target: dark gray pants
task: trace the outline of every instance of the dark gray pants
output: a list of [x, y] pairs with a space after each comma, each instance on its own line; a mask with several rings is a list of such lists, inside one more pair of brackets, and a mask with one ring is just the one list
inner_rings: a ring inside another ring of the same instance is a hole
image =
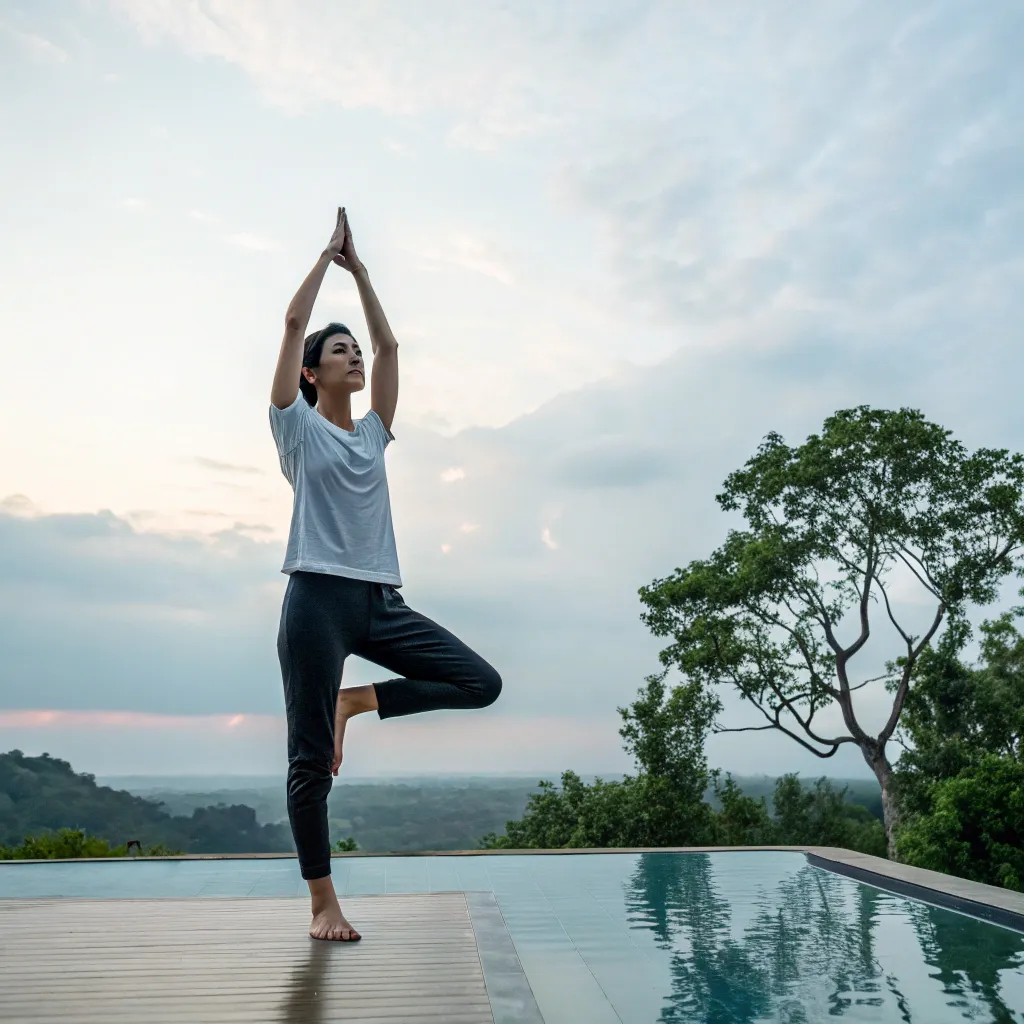
[[283, 605], [278, 642], [284, 686], [288, 733], [288, 812], [303, 879], [314, 879], [330, 875], [327, 799], [332, 783], [335, 711], [344, 660], [352, 653], [403, 677], [374, 684], [381, 719], [440, 709], [483, 708], [495, 702], [503, 683], [495, 669], [450, 632], [408, 607], [394, 586], [311, 572], [295, 572], [290, 576]]

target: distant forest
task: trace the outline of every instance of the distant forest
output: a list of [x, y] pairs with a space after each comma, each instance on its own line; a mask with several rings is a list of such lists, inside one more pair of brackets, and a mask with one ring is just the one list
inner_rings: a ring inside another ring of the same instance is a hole
[[0, 755], [0, 846], [17, 846], [27, 837], [35, 837], [63, 829], [75, 829], [119, 847], [135, 839], [145, 848], [161, 846], [187, 853], [253, 853], [289, 851], [293, 849], [288, 825], [258, 823], [254, 809], [239, 803], [194, 808], [189, 816], [171, 815], [160, 803], [96, 784], [94, 776], [75, 772], [69, 763], [46, 754], [33, 758], [15, 750]]
[[[97, 784], [93, 775], [75, 772], [69, 763], [51, 756], [29, 757], [16, 750], [0, 755], [0, 845], [15, 846], [26, 838], [67, 828], [78, 829], [118, 847], [137, 838], [145, 849], [160, 845], [187, 853], [235, 853], [290, 852], [294, 850], [287, 822], [283, 778], [279, 784], [251, 788], [188, 792], [147, 790], [143, 796]], [[332, 841], [352, 839], [367, 852], [475, 849], [485, 834], [504, 831], [507, 820], [521, 818], [538, 783], [524, 778], [425, 778], [418, 780], [337, 782], [328, 801]], [[864, 806], [874, 817], [881, 819], [880, 791], [874, 780], [844, 780], [847, 801]], [[767, 777], [739, 777], [735, 780], [751, 798], [772, 797], [776, 779]], [[707, 800], [715, 806], [716, 794], [709, 790]]]

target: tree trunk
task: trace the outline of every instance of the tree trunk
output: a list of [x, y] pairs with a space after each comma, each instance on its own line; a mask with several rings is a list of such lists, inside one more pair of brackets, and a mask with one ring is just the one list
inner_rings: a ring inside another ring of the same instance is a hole
[[896, 861], [895, 836], [902, 814], [902, 808], [895, 790], [893, 768], [886, 755], [884, 748], [872, 747], [861, 747], [862, 754], [880, 784], [883, 810], [883, 822], [887, 843], [887, 855], [890, 860]]

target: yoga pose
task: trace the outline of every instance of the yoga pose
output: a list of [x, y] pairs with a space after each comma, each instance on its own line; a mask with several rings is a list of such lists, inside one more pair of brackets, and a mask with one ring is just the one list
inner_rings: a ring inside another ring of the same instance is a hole
[[[403, 599], [384, 460], [398, 397], [398, 346], [354, 246], [346, 212], [340, 208], [333, 237], [291, 301], [271, 395], [270, 422], [284, 474], [294, 490], [294, 504], [283, 572], [289, 575], [280, 622], [278, 649], [284, 684], [288, 737], [287, 807], [302, 876], [308, 882], [312, 903], [311, 937], [347, 941], [361, 938], [343, 915], [331, 879], [327, 798], [343, 757], [342, 743], [349, 718], [375, 710], [382, 719], [444, 708], [483, 708], [497, 700], [502, 684], [497, 671], [450, 632], [408, 607]], [[347, 327], [335, 322], [304, 338], [321, 282], [332, 261], [354, 276], [367, 323], [373, 356], [370, 411], [358, 421], [351, 418], [351, 395], [365, 388], [365, 365], [360, 347]], [[371, 685], [340, 689], [343, 665], [352, 653], [401, 676]]]

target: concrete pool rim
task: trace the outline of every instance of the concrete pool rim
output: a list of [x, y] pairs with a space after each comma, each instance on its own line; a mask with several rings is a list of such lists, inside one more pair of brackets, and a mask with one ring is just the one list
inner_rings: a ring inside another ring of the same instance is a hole
[[[495, 850], [430, 851], [376, 853], [361, 851], [331, 854], [336, 859], [354, 858], [554, 856], [783, 852], [802, 853], [810, 865], [844, 875], [858, 881], [895, 894], [956, 911], [1024, 934], [1024, 893], [972, 881], [934, 871], [914, 867], [850, 850], [829, 847], [777, 846], [730, 846]], [[295, 859], [294, 853], [266, 854], [187, 854], [172, 856], [0, 861], [0, 867], [24, 865], [141, 861], [256, 860]]]

